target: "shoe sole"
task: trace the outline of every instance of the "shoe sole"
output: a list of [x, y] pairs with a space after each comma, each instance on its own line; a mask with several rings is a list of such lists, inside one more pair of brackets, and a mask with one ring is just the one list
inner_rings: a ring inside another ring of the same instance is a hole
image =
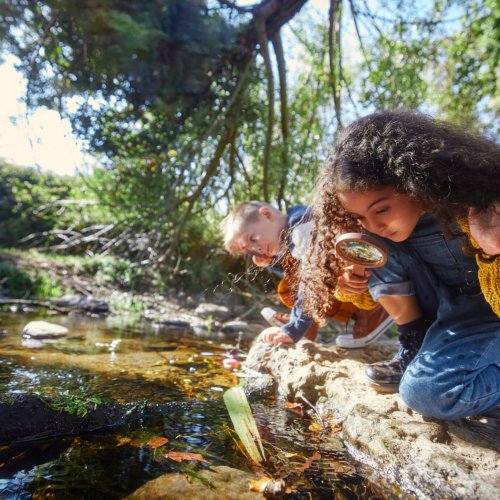
[[369, 378], [365, 376], [365, 379], [368, 383], [370, 387], [376, 391], [376, 392], [385, 394], [394, 393], [398, 393], [399, 391], [399, 383], [397, 384], [383, 383], [378, 383]]
[[374, 330], [370, 334], [365, 337], [359, 339], [355, 339], [351, 336], [341, 335], [336, 338], [336, 345], [340, 346], [340, 347], [352, 349], [353, 348], [362, 348], [373, 342], [389, 328], [393, 323], [392, 317], [388, 317]]
[[281, 322], [273, 317], [277, 312], [270, 308], [265, 307], [267, 308], [263, 308], [260, 312], [263, 317], [267, 322], [269, 324], [272, 326], [281, 327], [287, 323], [285, 323]]

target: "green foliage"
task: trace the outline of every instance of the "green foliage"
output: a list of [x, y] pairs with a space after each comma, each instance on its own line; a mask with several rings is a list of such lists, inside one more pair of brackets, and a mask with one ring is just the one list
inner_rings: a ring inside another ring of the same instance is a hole
[[[76, 94], [100, 95], [109, 101], [102, 113], [115, 111], [113, 101], [126, 117], [122, 122], [122, 127], [134, 128], [133, 120], [141, 116], [145, 109], [157, 108], [164, 119], [173, 127], [184, 122], [184, 114], [200, 104], [201, 100], [214, 100], [216, 96], [210, 96], [210, 72], [215, 70], [221, 52], [232, 43], [234, 30], [218, 10], [210, 10], [199, 0], [170, 0], [164, 3], [153, 0], [132, 0], [125, 3], [117, 0], [92, 1], [48, 0], [36, 2], [24, 0], [8, 4], [0, 11], [0, 30], [5, 33], [3, 40], [21, 59], [26, 73], [31, 76], [30, 99], [37, 104], [58, 105], [61, 97]], [[79, 125], [88, 131], [94, 128], [95, 111], [83, 105], [77, 118]], [[98, 147], [98, 134], [90, 137]], [[13, 28], [21, 25], [23, 34]], [[32, 51], [33, 46], [43, 49]]]
[[10, 262], [0, 262], [0, 278], [3, 288], [7, 290], [8, 295], [15, 298], [22, 298], [31, 293], [32, 287], [32, 281], [27, 273], [18, 269]]
[[402, 106], [431, 110], [441, 118], [465, 125], [469, 128], [495, 134], [500, 130], [495, 124], [500, 113], [500, 104], [498, 100], [498, 83], [500, 75], [500, 6], [495, 0], [476, 0], [443, 2], [436, 0], [427, 11], [419, 12], [421, 6], [416, 4], [409, 15], [396, 14], [395, 23], [386, 24], [372, 43], [365, 66], [362, 70], [361, 95], [363, 105], [378, 108], [392, 108]]
[[500, 131], [499, 119], [500, 115], [500, 107], [498, 83], [500, 79], [500, 5], [496, 0], [469, 1], [464, 10], [460, 27], [453, 31], [442, 43], [442, 55], [440, 69], [434, 81], [434, 86], [437, 90], [436, 101], [441, 111], [443, 118], [498, 135]]
[[[181, 286], [196, 289], [218, 286], [229, 271], [241, 270], [242, 263], [221, 254], [217, 223], [230, 206], [246, 199], [262, 199], [266, 182], [271, 202], [283, 209], [297, 202], [310, 203], [315, 176], [337, 133], [337, 110], [345, 122], [379, 108], [414, 107], [492, 134], [499, 115], [498, 85], [499, 70], [500, 8], [496, 0], [437, 0], [428, 3], [387, 0], [336, 2], [341, 25], [335, 29], [335, 76], [341, 107], [335, 111], [329, 63], [327, 11], [322, 18], [305, 17], [292, 20], [292, 35], [283, 41], [298, 47], [299, 57], [290, 65], [288, 50], [287, 120], [282, 121], [279, 82], [275, 73], [275, 121], [270, 138], [266, 137], [268, 109], [267, 85], [269, 77], [254, 44], [244, 42], [252, 37], [252, 14], [241, 14], [226, 2], [189, 0], [102, 1], [24, 0], [7, 3], [0, 8], [0, 33], [4, 33], [3, 45], [21, 59], [21, 67], [29, 78], [28, 105], [47, 104], [64, 108], [64, 96], [82, 95], [82, 106], [70, 117], [77, 133], [85, 139], [101, 163], [87, 175], [70, 180], [5, 166], [0, 167], [0, 244], [11, 245], [32, 233], [44, 234], [28, 242], [51, 249], [90, 257], [81, 264], [103, 284], [117, 283], [126, 288]], [[271, 143], [268, 179], [263, 170], [264, 150], [269, 138]], [[357, 32], [364, 44], [352, 43]], [[110, 257], [95, 257], [103, 251]]]
[[56, 227], [60, 218], [57, 214], [61, 207], [53, 203], [58, 200], [70, 198], [72, 190], [68, 179], [49, 174], [43, 174], [29, 168], [22, 168], [0, 163], [0, 245], [11, 246], [15, 244], [22, 238], [32, 233], [48, 231]]
[[15, 298], [43, 298], [41, 299], [60, 297], [66, 292], [60, 285], [55, 278], [36, 270], [26, 270], [20, 269], [10, 262], [3, 260], [0, 264], [0, 284], [8, 296]]
[[[367, 80], [363, 80], [363, 100], [378, 109], [392, 109], [402, 106], [417, 109], [425, 100], [428, 88], [424, 72], [430, 58], [434, 57], [435, 48], [428, 39], [407, 40], [397, 39], [381, 34], [371, 52], [371, 70]], [[404, 37], [406, 30], [398, 30], [398, 36]]]
[[91, 396], [79, 395], [66, 395], [51, 399], [43, 398], [42, 399], [46, 405], [53, 410], [61, 413], [63, 412], [80, 417], [85, 417], [88, 413], [89, 409], [96, 409], [98, 405], [103, 403], [103, 400], [98, 396]]

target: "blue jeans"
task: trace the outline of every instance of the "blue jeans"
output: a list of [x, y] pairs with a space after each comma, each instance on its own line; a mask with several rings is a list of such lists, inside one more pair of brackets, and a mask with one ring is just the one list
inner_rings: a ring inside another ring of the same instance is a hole
[[[479, 414], [500, 405], [500, 321], [482, 295], [473, 297], [462, 295], [452, 297], [448, 295], [442, 302], [437, 319], [431, 326], [417, 355], [407, 368], [400, 383], [400, 396], [409, 407], [426, 416], [450, 420]], [[441, 290], [442, 295], [446, 295], [447, 290]]]
[[434, 320], [417, 355], [409, 365], [402, 378], [399, 389], [401, 398], [411, 408], [426, 416], [450, 420], [478, 414], [500, 405], [500, 321], [484, 298], [477, 281], [477, 268], [473, 259], [463, 255], [460, 241], [445, 239], [437, 226], [434, 231], [427, 215], [422, 226], [418, 226], [410, 238], [403, 243], [388, 242], [390, 255], [385, 267], [374, 269], [369, 281], [370, 291], [375, 299], [384, 295], [415, 295], [423, 311]]

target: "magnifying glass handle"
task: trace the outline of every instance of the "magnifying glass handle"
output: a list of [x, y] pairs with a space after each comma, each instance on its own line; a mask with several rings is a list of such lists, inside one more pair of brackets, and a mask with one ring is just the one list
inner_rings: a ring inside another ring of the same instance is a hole
[[353, 264], [352, 267], [352, 272], [353, 274], [361, 277], [365, 277], [365, 269], [367, 269], [363, 266], [355, 264]]

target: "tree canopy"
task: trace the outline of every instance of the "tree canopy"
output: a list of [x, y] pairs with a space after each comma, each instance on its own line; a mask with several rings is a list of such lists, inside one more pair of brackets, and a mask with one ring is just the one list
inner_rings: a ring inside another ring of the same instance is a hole
[[266, 0], [247, 6], [228, 0], [81, 0], [1, 0], [0, 5], [0, 31], [4, 50], [15, 54], [28, 81], [27, 104], [32, 107], [43, 105], [59, 109], [71, 119], [75, 131], [87, 142], [89, 150], [99, 159], [99, 165], [83, 181], [103, 210], [110, 230], [95, 239], [95, 252], [100, 246], [179, 269], [179, 263], [189, 259], [199, 244], [217, 239], [217, 222], [230, 205], [245, 199], [264, 199], [284, 209], [293, 202], [308, 202], [315, 175], [339, 128], [356, 116], [381, 108], [404, 107], [417, 108], [490, 134], [497, 134], [499, 107], [498, 95], [500, 8], [494, 0], [432, 0], [424, 4], [403, 0], [330, 0], [318, 14], [306, 0]]

